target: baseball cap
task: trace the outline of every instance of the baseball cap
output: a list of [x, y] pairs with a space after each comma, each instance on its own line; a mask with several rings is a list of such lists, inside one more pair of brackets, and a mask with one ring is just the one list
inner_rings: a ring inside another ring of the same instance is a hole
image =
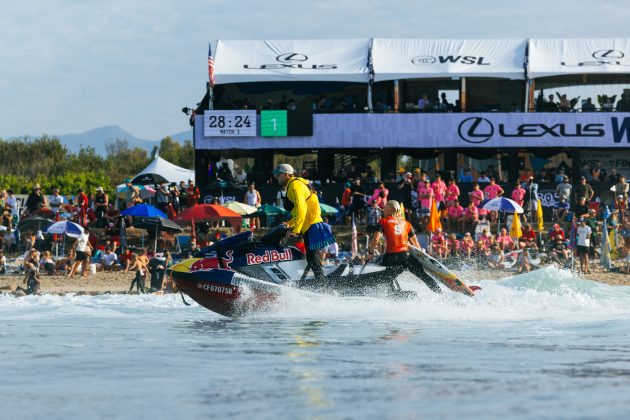
[[584, 217], [580, 217], [582, 218], [579, 218], [579, 222], [581, 222], [585, 221]]
[[276, 176], [282, 173], [289, 174], [294, 174], [294, 170], [292, 166], [288, 164], [281, 164], [276, 167], [276, 168], [273, 173]]
[[102, 192], [103, 191], [103, 187], [100, 187], [100, 186], [96, 188], [96, 191], [101, 191]]
[[581, 180], [586, 180], [586, 177], [585, 176], [581, 176], [580, 179]]

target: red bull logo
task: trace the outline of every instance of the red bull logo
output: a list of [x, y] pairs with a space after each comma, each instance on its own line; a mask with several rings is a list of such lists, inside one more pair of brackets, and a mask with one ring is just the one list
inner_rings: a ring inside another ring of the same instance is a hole
[[[218, 258], [214, 257], [210, 258], [203, 258], [199, 260], [194, 262], [191, 266], [190, 271], [207, 271], [212, 269], [221, 268]], [[225, 258], [223, 258], [223, 262], [226, 268], [231, 268], [230, 263], [234, 261], [232, 249], [225, 252]]]
[[284, 261], [292, 260], [293, 257], [290, 248], [286, 248], [283, 252], [279, 252], [275, 250], [268, 250], [262, 255], [258, 255], [251, 253], [246, 254], [247, 265], [252, 265], [271, 262]]

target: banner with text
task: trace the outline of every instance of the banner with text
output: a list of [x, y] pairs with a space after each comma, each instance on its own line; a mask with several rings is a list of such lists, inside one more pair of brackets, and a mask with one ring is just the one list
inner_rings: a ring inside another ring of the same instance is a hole
[[200, 150], [241, 149], [332, 148], [465, 148], [482, 147], [486, 148], [571, 147], [598, 148], [630, 148], [630, 113], [500, 113], [468, 114], [460, 113], [438, 114], [420, 114], [313, 114], [313, 137], [303, 137], [204, 137], [203, 116], [197, 115], [195, 121], [195, 148]]

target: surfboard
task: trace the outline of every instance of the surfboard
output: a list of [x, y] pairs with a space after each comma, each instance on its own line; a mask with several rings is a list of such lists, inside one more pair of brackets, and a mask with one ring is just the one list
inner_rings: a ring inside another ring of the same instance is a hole
[[474, 292], [451, 271], [438, 261], [420, 249], [409, 244], [410, 253], [424, 268], [425, 272], [443, 284], [451, 290], [473, 296]]

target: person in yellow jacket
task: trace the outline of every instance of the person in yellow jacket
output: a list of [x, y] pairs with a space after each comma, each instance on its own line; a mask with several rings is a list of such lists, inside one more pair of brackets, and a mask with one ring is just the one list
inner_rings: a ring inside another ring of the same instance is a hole
[[328, 224], [323, 223], [319, 201], [316, 193], [312, 191], [307, 180], [294, 176], [294, 170], [290, 164], [280, 164], [273, 172], [281, 188], [286, 187], [286, 194], [283, 198], [284, 208], [292, 213], [291, 220], [287, 223], [291, 236], [303, 235], [306, 251], [306, 260], [317, 281], [324, 281], [324, 272], [318, 251], [325, 248], [336, 241]]

